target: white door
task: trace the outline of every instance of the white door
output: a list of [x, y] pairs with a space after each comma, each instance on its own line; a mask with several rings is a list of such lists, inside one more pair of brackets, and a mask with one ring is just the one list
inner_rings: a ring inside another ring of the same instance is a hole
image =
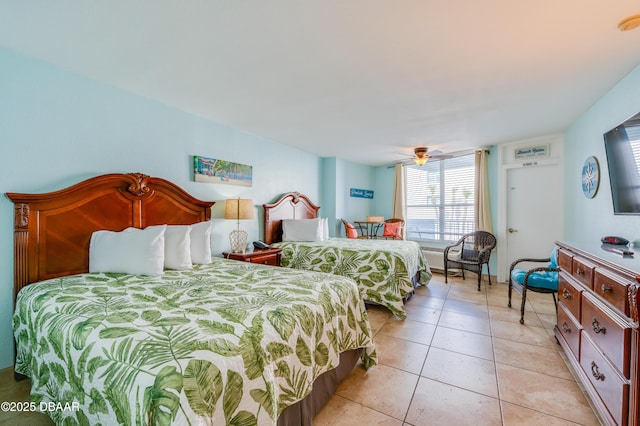
[[[563, 237], [563, 203], [562, 196], [563, 190], [562, 175], [559, 164], [551, 164], [508, 169], [507, 174], [507, 229], [506, 236], [507, 270], [514, 260], [522, 258], [544, 258], [548, 257], [556, 241]], [[523, 269], [527, 269], [527, 264], [517, 266]], [[529, 264], [529, 266], [545, 266], [542, 264]]]

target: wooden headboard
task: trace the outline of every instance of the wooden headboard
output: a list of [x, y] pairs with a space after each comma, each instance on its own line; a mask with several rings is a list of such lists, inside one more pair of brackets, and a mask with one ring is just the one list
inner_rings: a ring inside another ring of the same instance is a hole
[[166, 224], [191, 224], [210, 219], [212, 202], [197, 200], [172, 182], [138, 173], [124, 174], [108, 174], [92, 178], [58, 191], [40, 194], [6, 193], [15, 206], [14, 259], [14, 301], [19, 290], [30, 283], [57, 277], [88, 272], [89, 260], [89, 245], [91, 234], [98, 230], [120, 231], [129, 227], [143, 228], [151, 225]]
[[272, 204], [263, 204], [264, 212], [264, 225], [265, 243], [270, 244], [276, 242], [282, 241], [282, 219], [305, 219], [316, 218], [320, 207], [316, 205], [306, 196], [297, 192], [290, 192], [280, 197], [277, 201]]

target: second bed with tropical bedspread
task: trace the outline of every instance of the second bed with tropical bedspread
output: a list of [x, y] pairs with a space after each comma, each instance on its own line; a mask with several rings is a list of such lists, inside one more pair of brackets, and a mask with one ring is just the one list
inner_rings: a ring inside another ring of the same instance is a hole
[[283, 248], [281, 265], [286, 267], [330, 273], [350, 277], [357, 282], [364, 300], [380, 304], [388, 308], [397, 317], [402, 319], [406, 317], [403, 298], [414, 290], [412, 279], [419, 272], [418, 284], [427, 285], [432, 276], [430, 269], [419, 245], [413, 241], [330, 238], [328, 240], [316, 242], [279, 242], [272, 246]]
[[363, 363], [366, 368], [377, 363], [372, 334], [362, 300], [353, 280], [338, 276], [216, 259], [209, 265], [199, 265], [188, 271], [170, 271], [159, 277], [99, 273], [75, 275], [31, 284], [19, 293], [13, 320], [17, 347], [16, 371], [32, 379], [32, 401], [75, 404], [78, 409], [49, 412], [56, 424], [236, 424], [240, 425], [275, 424], [283, 409], [307, 396], [317, 376], [337, 366], [340, 352], [363, 347]]

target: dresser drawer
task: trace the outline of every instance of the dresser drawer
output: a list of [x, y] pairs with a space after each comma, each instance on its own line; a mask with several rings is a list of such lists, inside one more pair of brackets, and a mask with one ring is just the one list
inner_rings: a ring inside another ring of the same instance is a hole
[[252, 263], [262, 264], [275, 266], [279, 266], [280, 264], [279, 260], [280, 256], [276, 254], [266, 254], [264, 255], [251, 257], [249, 260]]
[[557, 326], [559, 331], [573, 353], [577, 360], [580, 354], [579, 350], [580, 344], [581, 326], [577, 320], [569, 311], [562, 301], [558, 302]]
[[593, 288], [593, 272], [596, 266], [585, 259], [578, 257], [574, 257], [572, 261], [572, 275], [579, 281], [589, 288]]
[[559, 274], [558, 293], [558, 300], [563, 302], [566, 308], [576, 319], [580, 319], [581, 297], [582, 288], [575, 284], [573, 278], [563, 271]]
[[580, 365], [610, 413], [618, 425], [626, 425], [628, 417], [629, 382], [620, 376], [616, 369], [606, 359], [587, 335], [583, 335], [581, 345]]
[[563, 249], [559, 249], [558, 252], [558, 266], [562, 269], [566, 271], [570, 274], [572, 274], [572, 263], [573, 255], [569, 252]]
[[608, 358], [611, 362], [625, 377], [629, 378], [630, 346], [630, 340], [631, 330], [629, 324], [624, 323], [614, 312], [598, 303], [594, 296], [584, 291], [583, 293], [581, 324], [585, 333], [589, 335], [593, 341]]
[[620, 276], [600, 268], [596, 268], [594, 276], [594, 285], [593, 289], [599, 296], [607, 301], [627, 316], [629, 316], [629, 303], [627, 295], [627, 287], [631, 283]]

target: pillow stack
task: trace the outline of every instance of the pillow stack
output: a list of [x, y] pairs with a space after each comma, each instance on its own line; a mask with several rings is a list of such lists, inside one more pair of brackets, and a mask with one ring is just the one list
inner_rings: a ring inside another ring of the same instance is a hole
[[161, 275], [165, 268], [179, 270], [191, 269], [194, 264], [210, 264], [212, 255], [210, 242], [211, 236], [212, 222], [206, 221], [191, 225], [164, 225], [150, 226], [144, 229], [128, 228], [120, 232], [108, 231], [97, 231], [92, 234], [89, 251], [89, 272], [100, 272], [123, 273], [139, 275]]
[[329, 239], [329, 235], [328, 218], [316, 218], [314, 219], [297, 219], [299, 220], [286, 219], [282, 221], [283, 233], [282, 241], [296, 242], [310, 241], [315, 242], [321, 242]]

